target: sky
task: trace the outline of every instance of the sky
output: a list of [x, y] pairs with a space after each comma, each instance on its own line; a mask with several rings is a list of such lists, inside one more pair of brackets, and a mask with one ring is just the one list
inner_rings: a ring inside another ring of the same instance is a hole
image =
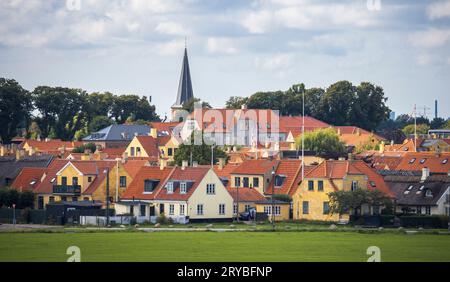
[[137, 94], [141, 96], [151, 96], [160, 116], [170, 115], [170, 107], [175, 101], [184, 47], [187, 43], [193, 85], [194, 95], [216, 107], [223, 107], [230, 96], [248, 96], [258, 91], [286, 90], [293, 84], [302, 82], [307, 87], [327, 87], [338, 80], [348, 80], [356, 85], [363, 81], [371, 82], [383, 88], [388, 99], [388, 106], [398, 114], [412, 112], [416, 103], [418, 112], [434, 118], [434, 99], [439, 101], [438, 115], [445, 118], [450, 117], [450, 1], [372, 0], [311, 1], [307, 0], [184, 0], [0, 0], [0, 77], [14, 78], [26, 89], [31, 90], [40, 85], [72, 87], [101, 92], [108, 91], [118, 94]]

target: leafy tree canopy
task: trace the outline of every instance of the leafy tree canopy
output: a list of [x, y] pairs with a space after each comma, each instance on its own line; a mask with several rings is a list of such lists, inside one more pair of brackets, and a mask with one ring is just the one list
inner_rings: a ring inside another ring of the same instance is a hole
[[[342, 155], [345, 153], [345, 147], [344, 143], [340, 141], [337, 133], [334, 129], [330, 128], [323, 129], [318, 129], [313, 131], [305, 132], [304, 136], [304, 140], [305, 150], [312, 151], [316, 152], [317, 155], [323, 157], [329, 157], [337, 155], [335, 154]], [[302, 148], [302, 143], [301, 136], [296, 137], [296, 145], [299, 150], [303, 149]]]
[[328, 195], [330, 199], [330, 212], [337, 214], [342, 214], [351, 213], [356, 214], [361, 208], [365, 204], [372, 206], [382, 206], [388, 208], [392, 206], [392, 200], [389, 196], [378, 190], [371, 190], [359, 188], [352, 191], [348, 190], [349, 191], [342, 190], [329, 193]]

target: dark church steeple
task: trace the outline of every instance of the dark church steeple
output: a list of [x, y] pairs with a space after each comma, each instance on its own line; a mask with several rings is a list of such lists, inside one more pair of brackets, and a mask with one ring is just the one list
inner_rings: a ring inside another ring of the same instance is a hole
[[176, 102], [174, 103], [173, 108], [179, 108], [183, 106], [183, 104], [194, 98], [191, 79], [187, 50], [186, 46], [185, 46], [182, 66], [178, 89]]

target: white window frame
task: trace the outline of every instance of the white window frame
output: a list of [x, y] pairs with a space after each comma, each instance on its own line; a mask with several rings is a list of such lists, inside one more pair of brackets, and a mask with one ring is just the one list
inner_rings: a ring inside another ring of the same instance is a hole
[[184, 204], [180, 204], [180, 212], [179, 212], [181, 216], [184, 216], [185, 214], [185, 205]]
[[174, 215], [174, 211], [175, 205], [173, 204], [169, 204], [169, 215]]
[[225, 204], [219, 204], [219, 215], [225, 215], [226, 211], [226, 207]]
[[[199, 215], [204, 215], [204, 205], [202, 204], [197, 204], [196, 214]], [[202, 212], [199, 212], [200, 211]]]
[[175, 183], [171, 182], [168, 182], [167, 185], [167, 192], [168, 194], [172, 194], [174, 190], [174, 186], [173, 184]]
[[215, 195], [215, 183], [210, 183], [206, 185], [206, 194], [209, 195]]
[[185, 182], [180, 182], [180, 194], [186, 194], [187, 192], [187, 183]]

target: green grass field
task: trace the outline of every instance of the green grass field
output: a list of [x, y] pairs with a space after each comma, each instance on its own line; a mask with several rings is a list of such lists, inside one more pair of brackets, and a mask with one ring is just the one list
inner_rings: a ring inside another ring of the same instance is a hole
[[106, 232], [103, 233], [0, 233], [0, 261], [58, 261], [62, 262], [67, 260], [66, 249], [70, 246], [78, 246], [81, 250], [81, 261], [88, 261], [212, 261], [354, 261], [365, 262], [369, 256], [365, 253], [369, 246], [378, 246], [381, 250], [381, 261], [450, 261], [450, 235], [432, 235], [416, 234], [412, 235], [398, 234], [366, 234], [343, 232], [230, 232], [223, 233], [211, 232], [156, 232], [152, 233], [132, 232]]

